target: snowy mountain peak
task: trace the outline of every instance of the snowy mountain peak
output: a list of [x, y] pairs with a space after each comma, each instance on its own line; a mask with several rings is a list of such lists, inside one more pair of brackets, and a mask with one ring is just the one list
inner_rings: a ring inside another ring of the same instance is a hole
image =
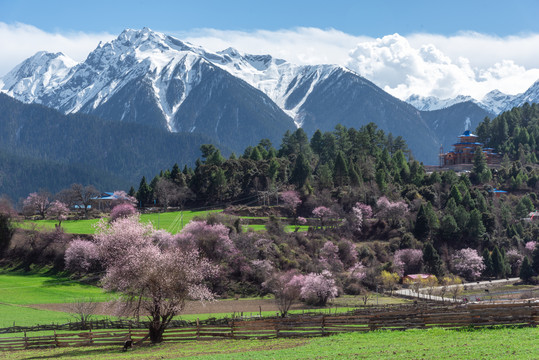
[[60, 52], [56, 53], [49, 53], [41, 50], [18, 65], [10, 72], [0, 79], [0, 91], [4, 92], [25, 102], [38, 102], [41, 95], [45, 92], [47, 88], [54, 87], [61, 83], [65, 78], [69, 72], [77, 63], [73, 60]]

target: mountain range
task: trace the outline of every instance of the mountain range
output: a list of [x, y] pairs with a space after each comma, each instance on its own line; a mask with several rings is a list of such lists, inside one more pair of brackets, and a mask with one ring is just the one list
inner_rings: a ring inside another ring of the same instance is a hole
[[[41, 104], [58, 110], [66, 114], [87, 113], [109, 121], [133, 122], [176, 132], [200, 133], [211, 138], [215, 144], [239, 152], [264, 137], [279, 145], [284, 132], [300, 126], [310, 135], [317, 129], [324, 131], [333, 130], [337, 124], [358, 128], [372, 121], [385, 131], [402, 136], [408, 143], [414, 157], [427, 163], [436, 163], [438, 150], [441, 143], [440, 136], [431, 125], [430, 115], [390, 95], [371, 82], [346, 68], [335, 65], [298, 65], [267, 55], [243, 54], [231, 48], [215, 53], [167, 35], [145, 28], [141, 30], [126, 30], [111, 42], [101, 43], [83, 62], [77, 63], [59, 52], [55, 54], [40, 52], [20, 64], [0, 80], [0, 90], [23, 102]], [[474, 124], [493, 114], [475, 104], [461, 109], [475, 108], [472, 113], [461, 113], [455, 109], [447, 110], [453, 115], [452, 122], [459, 125], [452, 132], [455, 136], [464, 130], [463, 126], [467, 118]]]

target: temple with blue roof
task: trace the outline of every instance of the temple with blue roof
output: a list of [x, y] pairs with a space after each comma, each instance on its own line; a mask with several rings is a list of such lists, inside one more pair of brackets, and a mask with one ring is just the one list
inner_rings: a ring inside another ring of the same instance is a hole
[[453, 150], [444, 154], [442, 149], [440, 153], [440, 167], [459, 165], [473, 164], [473, 160], [475, 153], [478, 149], [482, 149], [486, 159], [487, 164], [496, 164], [500, 162], [500, 155], [495, 152], [493, 148], [483, 148], [483, 144], [478, 141], [478, 136], [472, 133], [467, 129], [463, 134], [459, 136], [459, 141], [453, 145]]

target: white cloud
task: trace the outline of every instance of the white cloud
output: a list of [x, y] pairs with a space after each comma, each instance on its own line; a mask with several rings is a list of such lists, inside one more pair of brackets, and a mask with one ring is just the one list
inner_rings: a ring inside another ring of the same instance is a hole
[[[197, 29], [186, 31], [162, 31], [215, 52], [231, 46], [244, 53], [259, 54], [269, 54], [295, 63], [306, 64], [332, 63], [348, 66], [399, 98], [404, 99], [413, 94], [446, 98], [462, 95], [469, 95], [479, 99], [488, 92], [495, 89], [511, 94], [523, 92], [539, 78], [539, 34], [524, 34], [501, 38], [494, 36], [469, 32], [448, 36], [431, 34], [389, 35], [378, 39], [362, 36], [355, 36], [333, 29], [296, 28], [275, 31], [259, 30], [253, 32], [209, 29]], [[60, 51], [77, 61], [81, 61], [102, 41], [109, 41], [117, 36], [109, 33], [48, 33], [30, 25], [20, 24], [7, 24], [0, 22], [0, 77], [26, 58], [41, 50], [56, 52]]]
[[[373, 40], [361, 42], [351, 51], [347, 66], [374, 82], [395, 96], [404, 99], [413, 94], [450, 98], [460, 95], [469, 95], [480, 100], [486, 93], [494, 89], [511, 94], [523, 92], [539, 78], [539, 36], [533, 35], [522, 37], [495, 38], [473, 33], [467, 33], [452, 37], [418, 34], [405, 37], [396, 34]], [[531, 62], [531, 54], [535, 54], [536, 58]], [[523, 51], [519, 51], [520, 46], [524, 47]]]
[[62, 34], [58, 33], [49, 33], [41, 30], [33, 26], [19, 23], [13, 24], [8, 24], [0, 22], [0, 75], [1, 77], [22, 61], [39, 51], [58, 52], [62, 52], [66, 55], [77, 61], [81, 61], [85, 59], [89, 52], [96, 48], [100, 41], [109, 41], [116, 36], [106, 33], [98, 33], [92, 34], [80, 32], [75, 32]]
[[242, 52], [253, 54], [270, 54], [278, 58], [282, 58], [294, 63], [303, 64], [344, 64], [348, 57], [348, 51], [360, 41], [367, 41], [371, 38], [354, 36], [334, 29], [302, 28], [273, 31], [259, 30], [250, 32], [209, 29], [199, 29], [186, 32], [166, 32], [213, 51], [222, 50], [229, 47], [233, 47]]

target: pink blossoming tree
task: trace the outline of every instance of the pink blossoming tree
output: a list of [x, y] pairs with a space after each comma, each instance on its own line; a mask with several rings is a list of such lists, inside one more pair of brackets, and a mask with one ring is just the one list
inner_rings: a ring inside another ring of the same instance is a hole
[[371, 206], [364, 204], [358, 201], [352, 209], [352, 213], [355, 221], [355, 227], [357, 231], [361, 232], [364, 222], [364, 220], [372, 217], [373, 213]]
[[70, 271], [81, 274], [88, 272], [96, 265], [99, 259], [98, 249], [95, 243], [87, 240], [83, 240], [79, 238], [76, 238], [70, 242], [69, 246], [66, 250], [64, 257], [65, 263], [65, 267]]
[[324, 206], [320, 206], [316, 208], [312, 211], [312, 215], [320, 220], [321, 226], [322, 227], [324, 227], [326, 219], [332, 217], [336, 216], [336, 214], [330, 209]]
[[300, 297], [309, 304], [319, 306], [325, 306], [329, 300], [333, 299], [339, 294], [332, 275], [329, 271], [325, 270], [320, 274], [314, 273], [306, 274], [303, 278]]
[[395, 224], [399, 222], [402, 217], [408, 213], [408, 206], [404, 201], [400, 201], [392, 202], [387, 199], [387, 197], [383, 196], [378, 199], [377, 204], [378, 212], [378, 216], [383, 219], [388, 219], [391, 223]]
[[402, 277], [408, 274], [412, 274], [419, 273], [421, 269], [422, 262], [423, 256], [423, 251], [419, 249], [402, 249], [395, 252], [393, 262], [395, 269], [400, 277]]
[[219, 261], [232, 258], [238, 251], [229, 235], [229, 229], [222, 224], [209, 224], [205, 221], [191, 221], [182, 229], [181, 233], [177, 235], [176, 239], [182, 247], [198, 249], [205, 256], [209, 259]]
[[56, 200], [50, 206], [47, 212], [50, 216], [59, 221], [58, 226], [61, 226], [61, 222], [65, 220], [67, 220], [67, 216], [69, 213], [69, 209], [67, 205], [60, 201]]
[[286, 316], [292, 304], [300, 298], [304, 276], [299, 274], [296, 271], [292, 270], [291, 271], [274, 273], [269, 279], [261, 285], [266, 288], [274, 295], [276, 304], [282, 317]]
[[468, 248], [464, 248], [455, 252], [451, 258], [453, 267], [457, 274], [466, 278], [470, 280], [474, 280], [480, 277], [485, 267], [483, 260], [483, 256], [482, 258], [475, 249]]
[[141, 224], [136, 216], [120, 218], [109, 224], [103, 221], [98, 224], [95, 240], [99, 260], [106, 272], [101, 282], [106, 290], [121, 293], [137, 317], [143, 309], [150, 317], [149, 336], [153, 344], [163, 341], [163, 332], [175, 315], [182, 311], [188, 298], [203, 301], [213, 300], [213, 294], [204, 284], [205, 279], [217, 274], [217, 267], [201, 256], [197, 249], [185, 249], [178, 246], [177, 242], [165, 246], [155, 242], [154, 230], [150, 224]]
[[32, 215], [36, 214], [40, 215], [42, 219], [44, 219], [47, 211], [51, 204], [49, 198], [49, 194], [45, 192], [38, 192], [40, 193], [33, 192], [35, 193], [30, 193], [28, 197], [23, 201], [23, 213], [26, 215]]
[[112, 222], [120, 218], [126, 218], [135, 215], [137, 212], [135, 207], [129, 202], [122, 202], [112, 208], [109, 219], [111, 223]]

